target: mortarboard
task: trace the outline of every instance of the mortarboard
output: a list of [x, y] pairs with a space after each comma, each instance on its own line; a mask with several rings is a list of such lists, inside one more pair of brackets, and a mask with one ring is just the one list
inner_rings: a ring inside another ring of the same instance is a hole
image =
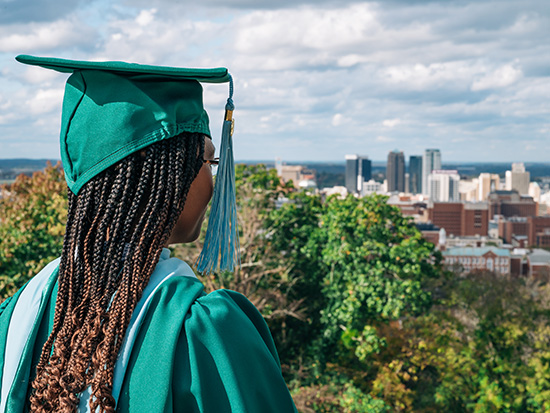
[[195, 69], [145, 65], [117, 61], [95, 62], [20, 55], [15, 58], [19, 62], [71, 74], [67, 81], [63, 103], [60, 138], [61, 156], [67, 183], [71, 191], [77, 194], [85, 183], [98, 174], [130, 154], [158, 141], [171, 138], [184, 132], [201, 133], [211, 137], [208, 116], [203, 106], [201, 83], [229, 83], [229, 97], [227, 101], [220, 151], [220, 161], [204, 248], [197, 263], [199, 272], [212, 272], [218, 268], [231, 271], [239, 261], [239, 252], [236, 211], [234, 165], [232, 143], [233, 82], [227, 68]]

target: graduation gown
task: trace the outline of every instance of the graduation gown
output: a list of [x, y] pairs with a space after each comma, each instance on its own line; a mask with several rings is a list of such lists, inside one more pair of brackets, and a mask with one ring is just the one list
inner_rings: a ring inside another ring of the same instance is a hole
[[[177, 258], [170, 258], [170, 250], [164, 249], [149, 283], [134, 312], [115, 366], [113, 392], [118, 412], [279, 412], [296, 412], [295, 406], [281, 374], [279, 360], [271, 335], [261, 314], [243, 295], [229, 290], [220, 290], [207, 294], [189, 266]], [[32, 380], [41, 349], [52, 328], [57, 290], [57, 278], [58, 258], [47, 266], [19, 291], [0, 306], [0, 413], [27, 411], [29, 384]], [[79, 411], [89, 411], [89, 389], [81, 395]]]

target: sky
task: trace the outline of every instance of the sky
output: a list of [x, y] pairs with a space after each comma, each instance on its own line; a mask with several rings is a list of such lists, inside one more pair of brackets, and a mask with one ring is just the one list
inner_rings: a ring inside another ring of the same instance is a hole
[[[378, 2], [310, 0], [202, 0], [193, 6], [174, 0], [0, 0], [0, 158], [59, 158], [58, 144], [62, 98], [67, 75], [16, 63], [15, 55], [26, 54], [82, 60], [114, 60], [182, 67], [228, 67], [235, 80], [235, 154], [236, 160], [343, 161], [346, 154], [359, 153], [377, 161], [386, 159], [389, 152], [398, 149], [408, 156], [421, 154], [425, 148], [440, 148], [443, 162], [550, 162], [550, 8], [547, 0], [478, 0], [472, 1], [386, 0]], [[205, 85], [205, 98], [215, 142], [219, 142], [227, 85]]]

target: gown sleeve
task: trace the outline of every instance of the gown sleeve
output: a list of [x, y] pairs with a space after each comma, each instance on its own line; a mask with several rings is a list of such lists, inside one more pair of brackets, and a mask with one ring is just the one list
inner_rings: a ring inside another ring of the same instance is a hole
[[[281, 413], [297, 411], [282, 376], [278, 356], [271, 335], [263, 318], [256, 308], [241, 294], [226, 290], [220, 290], [198, 298], [190, 308], [178, 341], [174, 366], [173, 379], [174, 411], [219, 412], [274, 412]], [[188, 410], [191, 405], [195, 410]]]

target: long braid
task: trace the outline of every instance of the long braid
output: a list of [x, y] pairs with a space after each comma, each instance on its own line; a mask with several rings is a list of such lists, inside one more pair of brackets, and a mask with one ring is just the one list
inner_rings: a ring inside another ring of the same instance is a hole
[[77, 197], [69, 191], [69, 212], [59, 272], [58, 289], [53, 328], [43, 348], [32, 385], [31, 412], [75, 412], [80, 393], [91, 385], [90, 407], [92, 411], [115, 412], [115, 402], [112, 395], [114, 367], [131, 315], [145, 288], [184, 205], [189, 188], [203, 164], [204, 138], [201, 134], [185, 133], [174, 138], [156, 143], [127, 157], [88, 182]]

